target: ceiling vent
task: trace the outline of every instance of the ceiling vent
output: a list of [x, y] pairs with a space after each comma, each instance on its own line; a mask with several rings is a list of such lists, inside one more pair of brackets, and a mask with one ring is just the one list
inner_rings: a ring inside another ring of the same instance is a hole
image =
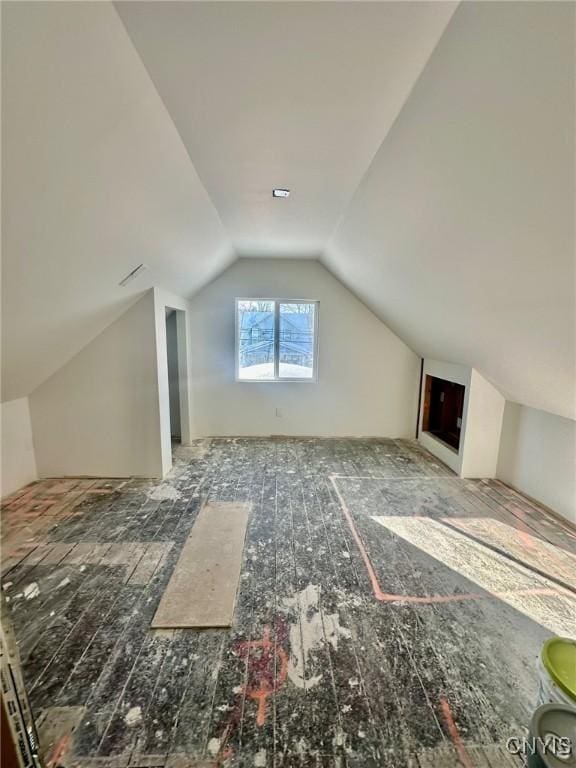
[[144, 264], [140, 264], [123, 278], [119, 283], [119, 286], [124, 287], [141, 273], [147, 269], [147, 266]]

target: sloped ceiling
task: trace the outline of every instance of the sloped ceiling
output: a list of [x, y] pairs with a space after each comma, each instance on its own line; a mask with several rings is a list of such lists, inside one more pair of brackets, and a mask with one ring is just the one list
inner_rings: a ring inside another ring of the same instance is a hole
[[[27, 395], [113, 321], [147, 286], [160, 283], [176, 293], [191, 294], [220, 271], [234, 258], [230, 241], [177, 132], [111, 4], [99, 2], [44, 3], [6, 2], [2, 4], [3, 84], [2, 207], [2, 401]], [[117, 283], [141, 262], [150, 269], [123, 289]]]
[[[403, 2], [354, 3], [296, 2], [129, 2], [115, 4], [189, 151], [196, 168], [231, 237], [238, 256], [320, 256], [326, 241], [432, 52], [456, 7], [455, 3]], [[287, 200], [272, 200], [272, 187], [289, 187], [293, 195]]]
[[[26, 394], [66, 361], [152, 283], [189, 296], [224, 268], [235, 255], [318, 257], [420, 354], [475, 366], [512, 400], [574, 417], [574, 82], [573, 3], [473, 3], [423, 2], [326, 3], [316, 2], [167, 2], [4, 4], [4, 135], [3, 400]], [[151, 269], [126, 289], [116, 287], [121, 277], [142, 261]], [[291, 187], [289, 200], [272, 200], [273, 186]]]
[[421, 355], [474, 366], [510, 399], [564, 416], [576, 417], [575, 364], [576, 347], [574, 218], [575, 130], [574, 113], [575, 57], [574, 26], [576, 5], [572, 3], [468, 3], [461, 5], [366, 175], [326, 249], [325, 263]]

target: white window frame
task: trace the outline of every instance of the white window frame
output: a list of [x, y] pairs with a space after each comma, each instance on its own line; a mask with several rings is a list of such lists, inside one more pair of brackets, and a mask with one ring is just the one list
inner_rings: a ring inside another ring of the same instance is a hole
[[[318, 382], [318, 328], [319, 300], [303, 299], [267, 298], [250, 296], [252, 297], [236, 297], [235, 302], [235, 381], [239, 383], [252, 383], [265, 384], [286, 383], [313, 384]], [[263, 301], [274, 302], [274, 379], [255, 379], [239, 378], [239, 353], [240, 349], [239, 338], [238, 304], [243, 301]], [[280, 304], [297, 304], [299, 303], [315, 304], [314, 317], [314, 336], [312, 376], [307, 378], [292, 378], [279, 376], [279, 351], [280, 341], [279, 337], [280, 327]]]

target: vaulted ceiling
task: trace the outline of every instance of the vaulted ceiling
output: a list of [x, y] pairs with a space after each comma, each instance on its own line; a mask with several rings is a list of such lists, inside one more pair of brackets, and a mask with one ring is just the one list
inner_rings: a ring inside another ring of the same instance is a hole
[[474, 366], [509, 399], [570, 418], [576, 417], [575, 212], [575, 4], [538, 2], [465, 2], [460, 6], [352, 200], [326, 250], [326, 263], [394, 330], [421, 355]]
[[[125, 310], [145, 288], [157, 283], [179, 294], [191, 294], [233, 260], [232, 244], [175, 128], [113, 6], [105, 2], [2, 2], [2, 113], [3, 117], [2, 176], [2, 401], [26, 395], [58, 369]], [[141, 262], [149, 269], [123, 289], [117, 283]]]
[[[120, 2], [115, 5], [171, 116], [239, 255], [320, 256], [337, 222], [414, 85], [455, 9], [455, 3], [291, 3], [232, 3], [144, 2]], [[272, 187], [289, 187], [293, 195], [282, 202], [271, 198]]]
[[[27, 394], [97, 334], [151, 283], [189, 297], [240, 255], [318, 257], [419, 354], [475, 366], [511, 399], [574, 418], [575, 323], [574, 310], [574, 5], [570, 3], [327, 2], [167, 2], [74, 3], [3, 3], [3, 400]], [[117, 282], [141, 261], [150, 268], [124, 290]], [[271, 199], [275, 185], [292, 189], [288, 200]]]

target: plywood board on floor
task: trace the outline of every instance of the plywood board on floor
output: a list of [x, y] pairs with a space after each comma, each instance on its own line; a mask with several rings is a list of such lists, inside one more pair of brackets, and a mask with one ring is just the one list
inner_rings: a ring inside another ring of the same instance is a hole
[[240, 575], [249, 510], [249, 505], [230, 502], [212, 502], [203, 506], [181, 553], [152, 623], [152, 628], [203, 628], [232, 626], [237, 589]]

